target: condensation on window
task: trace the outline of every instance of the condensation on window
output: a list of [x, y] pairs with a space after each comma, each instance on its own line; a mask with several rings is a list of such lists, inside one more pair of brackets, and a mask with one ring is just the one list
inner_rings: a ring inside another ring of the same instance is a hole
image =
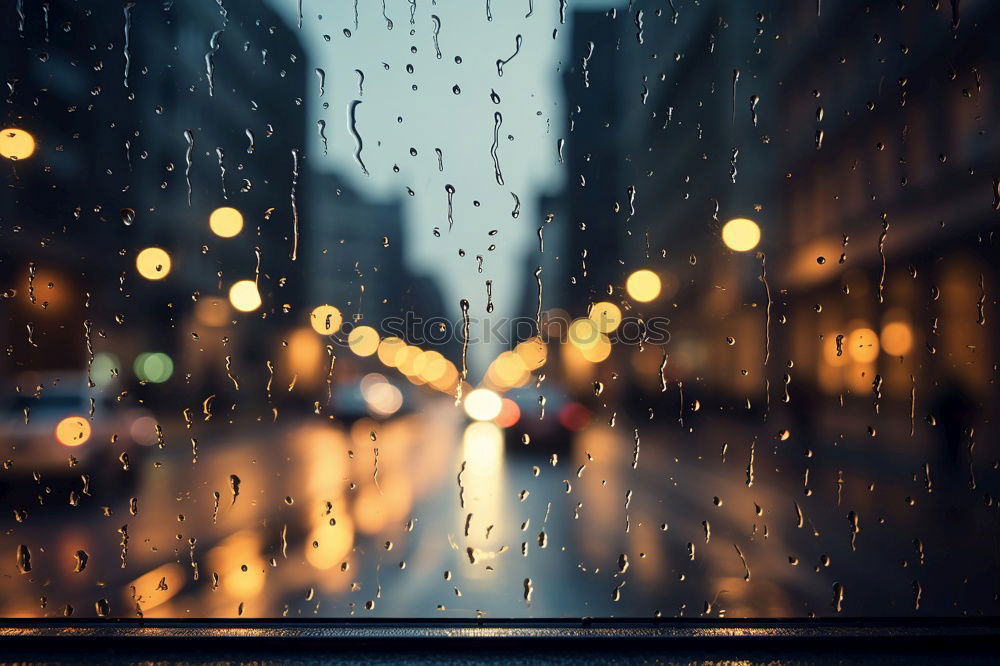
[[0, 615], [7, 617], [282, 618], [775, 617], [996, 615], [998, 589], [998, 284], [996, 227], [1000, 211], [997, 12], [986, 1], [544, 0], [295, 0], [11, 1], [2, 10], [0, 121]]

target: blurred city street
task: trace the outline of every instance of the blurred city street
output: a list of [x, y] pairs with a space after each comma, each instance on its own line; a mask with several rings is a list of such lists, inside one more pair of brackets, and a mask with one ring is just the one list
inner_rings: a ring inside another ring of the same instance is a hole
[[2, 617], [303, 618], [859, 617], [996, 615], [1000, 592], [1000, 471], [997, 216], [1000, 209], [998, 77], [1000, 14], [987, 3], [782, 3], [775, 0], [576, 0], [572, 3], [175, 1], [118, 4], [80, 1], [16, 4], [0, 27], [4, 88], [0, 149], [0, 611]]
[[[465, 424], [448, 397], [430, 398], [414, 413], [379, 422], [363, 419], [347, 427], [306, 418], [287, 424], [163, 424], [167, 445], [131, 451], [129, 472], [112, 456], [77, 506], [61, 505], [44, 526], [29, 520], [16, 530], [20, 542], [50, 545], [32, 549], [32, 577], [8, 580], [3, 613], [21, 617], [63, 611], [46, 604], [71, 603], [83, 617], [95, 612], [85, 602], [94, 585], [104, 590], [116, 613], [178, 618], [194, 607], [220, 617], [286, 614], [303, 617], [354, 614], [432, 617], [723, 615], [738, 617], [833, 614], [835, 582], [844, 585], [844, 608], [884, 608], [883, 615], [915, 613], [918, 583], [924, 612], [947, 613], [949, 605], [987, 603], [989, 591], [962, 582], [992, 567], [990, 549], [954, 551], [968, 533], [993, 534], [996, 524], [979, 524], [966, 510], [928, 492], [913, 455], [866, 457], [863, 438], [816, 446], [809, 457], [797, 441], [743, 442], [744, 421], [691, 414], [693, 433], [677, 424], [645, 427], [637, 458], [631, 433], [599, 424], [578, 434], [565, 451], [504, 441], [493, 424]], [[59, 596], [41, 602], [31, 581], [41, 575]], [[937, 486], [966, 482], [934, 469]], [[854, 551], [849, 510], [862, 516]], [[74, 553], [87, 552], [86, 569], [74, 574]], [[188, 436], [198, 438], [195, 463]], [[44, 509], [23, 503], [27, 515]], [[942, 591], [965, 588], [963, 598]], [[140, 499], [131, 511], [126, 495]]]

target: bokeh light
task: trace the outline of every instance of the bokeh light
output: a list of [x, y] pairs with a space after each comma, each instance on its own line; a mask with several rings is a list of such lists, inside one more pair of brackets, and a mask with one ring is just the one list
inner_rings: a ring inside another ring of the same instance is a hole
[[172, 376], [174, 367], [173, 360], [166, 354], [161, 352], [143, 353], [136, 357], [133, 366], [134, 371], [136, 375], [140, 380], [155, 383], [162, 383], [168, 380]]
[[32, 135], [24, 130], [16, 128], [4, 128], [0, 133], [0, 156], [14, 160], [22, 160], [31, 156], [35, 150], [35, 141]]
[[262, 303], [261, 297], [256, 284], [253, 280], [241, 280], [232, 285], [229, 292], [229, 299], [234, 308], [242, 312], [251, 312], [259, 308]]
[[230, 314], [229, 305], [223, 298], [209, 296], [200, 298], [195, 305], [195, 317], [198, 322], [206, 326], [215, 327], [221, 327], [228, 323]]
[[383, 417], [392, 415], [402, 407], [403, 397], [399, 389], [384, 379], [382, 381], [374, 382], [366, 390], [362, 387], [362, 392], [369, 409], [373, 414]]
[[761, 237], [761, 232], [759, 227], [754, 221], [744, 218], [735, 218], [726, 223], [722, 229], [722, 239], [724, 244], [732, 250], [740, 252], [747, 252], [757, 246]]
[[612, 346], [607, 335], [599, 333], [596, 342], [590, 346], [580, 350], [584, 358], [593, 363], [598, 363], [607, 359], [610, 355]]
[[379, 335], [374, 328], [366, 326], [360, 326], [353, 329], [350, 333], [348, 339], [348, 344], [352, 352], [359, 356], [366, 357], [376, 353], [378, 349], [380, 341]]
[[565, 405], [559, 410], [558, 417], [560, 424], [568, 430], [576, 432], [582, 430], [589, 424], [591, 417], [589, 410], [583, 405], [577, 402], [572, 402]]
[[149, 247], [140, 251], [136, 257], [136, 266], [137, 270], [141, 276], [149, 280], [159, 280], [164, 278], [170, 273], [171, 267], [171, 259], [168, 253], [160, 247]]
[[55, 436], [58, 442], [64, 446], [73, 447], [79, 446], [87, 442], [91, 435], [91, 427], [88, 420], [80, 416], [71, 416], [63, 419], [57, 424], [55, 431]]
[[522, 412], [516, 402], [508, 398], [503, 398], [499, 414], [495, 417], [494, 421], [496, 425], [502, 428], [508, 428], [514, 426], [519, 420]]
[[450, 393], [455, 390], [459, 379], [458, 370], [451, 361], [445, 360], [445, 370], [441, 377], [433, 380], [428, 380], [431, 386], [437, 390]]
[[322, 335], [330, 335], [336, 333], [339, 329], [343, 322], [343, 318], [339, 309], [330, 305], [320, 305], [313, 309], [310, 315], [310, 323], [313, 329], [318, 333]]
[[530, 373], [521, 356], [511, 351], [505, 351], [500, 354], [490, 366], [487, 372], [487, 380], [495, 387], [504, 390], [524, 385], [530, 377]]
[[242, 530], [229, 536], [207, 554], [207, 565], [214, 572], [218, 573], [222, 590], [233, 599], [251, 599], [260, 593], [264, 588], [266, 581], [265, 561], [260, 554], [261, 544], [260, 536], [256, 532], [249, 530]]
[[398, 349], [395, 354], [393, 366], [403, 374], [412, 374], [412, 362], [415, 356], [420, 353], [419, 347], [403, 344]]
[[658, 275], [652, 271], [644, 269], [633, 272], [628, 278], [626, 284], [626, 289], [630, 297], [635, 300], [641, 302], [649, 302], [657, 298], [661, 291], [661, 281]]
[[98, 352], [94, 357], [91, 367], [90, 372], [92, 379], [97, 386], [102, 388], [114, 382], [119, 364], [119, 358], [110, 352]]
[[129, 426], [129, 436], [137, 443], [144, 446], [150, 446], [156, 443], [157, 439], [157, 430], [158, 422], [152, 416], [144, 415], [135, 419]]
[[568, 333], [568, 341], [581, 350], [587, 349], [598, 343], [602, 334], [596, 323], [592, 320], [588, 318], [583, 318], [575, 320], [570, 326]]
[[399, 352], [408, 345], [398, 337], [390, 336], [381, 340], [377, 350], [379, 360], [388, 367], [396, 367], [397, 363], [396, 359]]
[[233, 237], [237, 235], [242, 231], [244, 224], [243, 216], [237, 209], [230, 207], [221, 207], [216, 209], [210, 214], [209, 221], [209, 225], [212, 232], [218, 236], [225, 238]]
[[488, 389], [476, 389], [469, 393], [464, 400], [464, 407], [466, 412], [470, 418], [480, 421], [489, 421], [497, 417], [501, 410], [502, 404], [500, 396], [496, 393]]
[[610, 333], [617, 329], [621, 322], [622, 316], [620, 308], [613, 303], [607, 302], [597, 302], [590, 310], [589, 317], [596, 325], [599, 330], [604, 333]]
[[324, 351], [322, 342], [317, 337], [312, 330], [303, 327], [296, 330], [289, 336], [286, 357], [289, 367], [299, 382], [304, 386], [318, 379], [324, 362]]
[[541, 367], [546, 363], [547, 357], [547, 346], [541, 338], [537, 337], [533, 337], [520, 343], [515, 347], [514, 351], [522, 360], [526, 368], [530, 371], [535, 370]]
[[341, 513], [336, 518], [333, 525], [328, 522], [322, 522], [312, 531], [306, 543], [305, 551], [306, 559], [310, 565], [317, 569], [324, 570], [329, 569], [341, 563], [350, 551], [354, 543], [354, 524], [350, 516], [345, 513]]
[[422, 353], [424, 361], [421, 376], [426, 382], [434, 382], [444, 377], [448, 369], [448, 360], [438, 352], [433, 350]]
[[853, 360], [859, 363], [869, 363], [873, 361], [878, 357], [879, 351], [879, 337], [875, 331], [867, 327], [854, 328], [846, 340], [846, 347], [848, 352]]
[[913, 345], [913, 334], [912, 329], [909, 324], [899, 321], [887, 323], [883, 328], [880, 338], [882, 347], [886, 354], [893, 356], [903, 356], [911, 350]]

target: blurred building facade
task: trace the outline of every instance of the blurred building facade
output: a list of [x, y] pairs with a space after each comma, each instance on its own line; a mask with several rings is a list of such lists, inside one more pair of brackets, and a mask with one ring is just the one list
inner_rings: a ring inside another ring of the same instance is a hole
[[[806, 3], [791, 8], [768, 2], [750, 7], [724, 2], [674, 3], [675, 12], [656, 3], [634, 2], [626, 9], [575, 12], [565, 86], [570, 125], [565, 152], [569, 186], [549, 204], [569, 218], [561, 246], [563, 296], [549, 303], [609, 298], [645, 317], [663, 316], [672, 320], [666, 380], [730, 403], [738, 400], [753, 415], [783, 404], [786, 384], [795, 385], [807, 412], [815, 399], [837, 400], [842, 392], [869, 404], [876, 381], [887, 399], [910, 401], [913, 375], [939, 376], [956, 389], [987, 386], [993, 341], [981, 318], [997, 275], [988, 259], [993, 240], [982, 232], [995, 213], [990, 162], [1000, 149], [989, 132], [993, 93], [982, 77], [994, 57], [992, 40], [969, 37], [997, 24], [984, 2], [963, 6], [958, 28], [948, 6], [862, 7]], [[647, 393], [660, 393], [662, 351], [632, 349], [618, 368]], [[753, 219], [761, 228], [761, 243], [750, 252], [728, 251], [721, 238], [722, 225], [736, 217]], [[656, 271], [664, 285], [659, 299], [647, 304], [632, 303], [623, 289], [626, 275], [641, 267]], [[927, 412], [939, 386], [930, 381], [921, 391]], [[580, 255], [588, 253], [587, 277], [582, 279]]]
[[[12, 367], [79, 367], [85, 361], [84, 319], [92, 323], [94, 349], [112, 349], [126, 364], [148, 344], [172, 355], [180, 354], [198, 330], [201, 346], [228, 336], [226, 355], [253, 354], [254, 316], [237, 316], [227, 303], [227, 288], [238, 279], [256, 279], [268, 313], [280, 316], [286, 304], [298, 305], [298, 297], [281, 291], [281, 285], [301, 269], [291, 260], [292, 232], [293, 153], [304, 143], [303, 93], [305, 74], [297, 38], [262, 1], [228, 6], [199, 3], [112, 3], [26, 8], [23, 23], [5, 22], [3, 29], [13, 72], [4, 109], [4, 126], [20, 128], [34, 135], [37, 147], [31, 158], [6, 166], [2, 219], [9, 244], [1, 276], [15, 306], [4, 320], [5, 337], [15, 350], [4, 359]], [[170, 273], [141, 299], [133, 297], [132, 286], [144, 280], [136, 271], [136, 254], [151, 245], [168, 251]], [[208, 228], [209, 213], [224, 205], [242, 212], [244, 232], [236, 238], [218, 238]], [[172, 330], [152, 330], [158, 320], [149, 313], [171, 312]], [[23, 331], [27, 322], [34, 322], [37, 347], [25, 342]], [[28, 294], [29, 261], [36, 273], [34, 294]], [[115, 334], [127, 321], [130, 335]], [[232, 319], [241, 319], [239, 329], [230, 331]]]

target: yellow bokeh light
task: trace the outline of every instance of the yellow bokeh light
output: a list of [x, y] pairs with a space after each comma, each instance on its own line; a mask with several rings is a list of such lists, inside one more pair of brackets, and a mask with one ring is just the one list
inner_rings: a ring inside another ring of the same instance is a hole
[[169, 273], [171, 269], [171, 260], [169, 254], [164, 250], [158, 247], [151, 247], [141, 250], [136, 257], [136, 266], [137, 270], [141, 276], [149, 280], [159, 280], [165, 278]]
[[570, 344], [563, 344], [559, 348], [562, 364], [562, 368], [568, 383], [572, 384], [581, 385], [591, 382], [594, 378], [594, 364], [586, 358], [578, 348]]
[[507, 351], [500, 354], [490, 367], [491, 378], [502, 388], [509, 388], [521, 386], [528, 380], [530, 374], [522, 358], [514, 352]]
[[533, 337], [518, 344], [514, 349], [514, 353], [518, 355], [524, 363], [528, 370], [535, 370], [541, 367], [546, 363], [547, 357], [547, 347], [544, 341], [538, 337]]
[[428, 361], [427, 353], [419, 350], [410, 360], [407, 368], [399, 368], [406, 374], [416, 376], [422, 380]]
[[886, 353], [892, 356], [903, 356], [909, 352], [913, 345], [913, 333], [911, 327], [905, 322], [898, 321], [889, 323], [883, 327], [880, 339], [882, 347]]
[[287, 356], [290, 370], [296, 374], [299, 380], [307, 383], [318, 378], [324, 361], [323, 356], [323, 346], [320, 340], [308, 329], [303, 327], [294, 331], [289, 337], [287, 349]]
[[488, 389], [475, 389], [466, 396], [464, 403], [464, 407], [466, 412], [470, 418], [480, 421], [489, 421], [495, 418], [500, 412], [502, 405], [502, 401], [499, 395]]
[[213, 572], [218, 573], [221, 583], [221, 588], [230, 598], [241, 599], [253, 598], [264, 589], [266, 578], [265, 562], [260, 553], [260, 536], [251, 530], [242, 530], [231, 535], [210, 551], [206, 557], [208, 566]]
[[424, 361], [423, 367], [420, 373], [422, 378], [428, 382], [434, 382], [444, 377], [448, 369], [448, 361], [439, 352], [433, 351], [422, 352]]
[[433, 380], [428, 380], [432, 387], [443, 392], [451, 392], [456, 388], [459, 378], [457, 369], [451, 361], [445, 360], [445, 370], [440, 378]]
[[643, 269], [633, 272], [628, 278], [626, 284], [626, 289], [631, 298], [640, 302], [649, 302], [655, 299], [660, 294], [661, 288], [661, 281], [658, 275], [650, 270]]
[[229, 314], [229, 305], [225, 300], [217, 297], [202, 297], [197, 302], [195, 308], [195, 317], [202, 324], [213, 327], [220, 327], [228, 324]]
[[414, 385], [420, 386], [428, 383], [422, 376], [422, 375], [417, 372], [406, 376], [407, 381]]
[[735, 218], [726, 223], [722, 229], [722, 239], [725, 245], [734, 251], [743, 252], [749, 251], [758, 245], [761, 237], [760, 227], [753, 221], [745, 218]]
[[241, 599], [255, 596], [263, 589], [266, 577], [263, 561], [255, 557], [251, 562], [246, 562], [247, 570], [242, 570], [242, 565], [237, 569], [230, 569], [223, 579], [223, 588], [232, 598]]
[[57, 425], [55, 431], [55, 437], [60, 444], [70, 447], [74, 447], [82, 445], [90, 438], [91, 432], [91, 427], [89, 422], [85, 418], [78, 416], [72, 416], [62, 419]]
[[216, 209], [210, 214], [209, 221], [209, 225], [212, 232], [221, 237], [226, 238], [234, 237], [242, 231], [244, 223], [243, 216], [237, 209], [230, 207], [221, 207]]
[[403, 340], [397, 337], [390, 336], [383, 339], [380, 343], [377, 351], [379, 360], [388, 367], [396, 367], [397, 363], [396, 359], [399, 352], [408, 345]]
[[252, 312], [261, 306], [262, 300], [256, 284], [253, 280], [241, 280], [232, 285], [229, 292], [229, 299], [234, 308], [242, 312]]
[[35, 150], [35, 141], [31, 134], [23, 130], [15, 128], [5, 128], [0, 133], [0, 155], [6, 158], [14, 160], [22, 160], [31, 156]]
[[414, 374], [414, 360], [422, 351], [414, 346], [402, 345], [396, 353], [395, 358], [394, 367], [404, 374], [409, 376]]
[[411, 378], [418, 378], [427, 361], [423, 359], [423, 351], [415, 346], [409, 346], [401, 350], [397, 355], [397, 369], [405, 375]]
[[585, 359], [593, 363], [598, 363], [607, 359], [611, 352], [611, 344], [609, 339], [605, 334], [601, 333], [597, 341], [589, 347], [585, 348], [581, 348], [581, 353]]
[[336, 333], [342, 324], [343, 318], [339, 309], [330, 305], [320, 305], [313, 309], [310, 316], [310, 323], [313, 329], [318, 333], [322, 335], [330, 335]]
[[380, 339], [377, 332], [374, 328], [366, 326], [359, 326], [351, 331], [348, 338], [348, 343], [350, 348], [356, 355], [364, 357], [369, 356], [375, 353], [379, 347]]
[[570, 325], [568, 333], [568, 340], [575, 346], [582, 350], [587, 349], [598, 343], [602, 334], [595, 322], [590, 319], [585, 319], [581, 318], [576, 320]]
[[878, 357], [879, 351], [879, 338], [875, 331], [866, 327], [860, 327], [853, 330], [847, 338], [847, 350], [853, 360], [859, 363], [869, 363], [873, 361]]
[[590, 312], [589, 317], [597, 326], [600, 331], [604, 333], [610, 333], [617, 329], [621, 321], [622, 317], [620, 308], [614, 304], [609, 302], [599, 302], [594, 305]]
[[321, 570], [329, 569], [341, 563], [350, 551], [354, 543], [354, 524], [349, 514], [339, 511], [334, 524], [330, 525], [328, 521], [322, 523], [312, 531], [306, 545], [306, 558], [310, 565]]

